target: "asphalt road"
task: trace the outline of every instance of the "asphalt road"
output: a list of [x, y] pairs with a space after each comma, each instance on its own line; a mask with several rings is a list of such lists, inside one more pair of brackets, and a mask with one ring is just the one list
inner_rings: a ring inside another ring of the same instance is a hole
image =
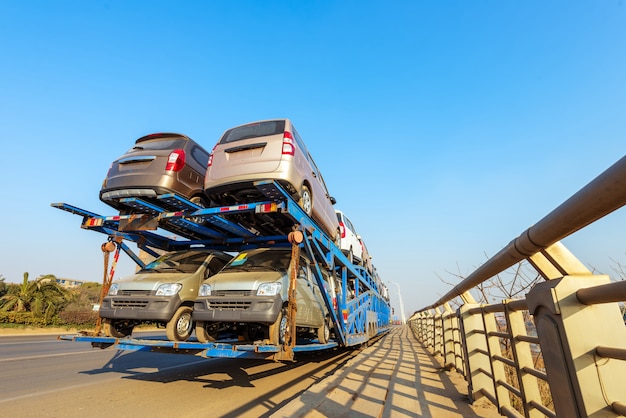
[[94, 348], [88, 343], [57, 340], [55, 335], [43, 336], [0, 336], [0, 415], [15, 417], [141, 417], [145, 416], [206, 417], [259, 417], [268, 416], [315, 383], [328, 376], [356, 354], [358, 350], [329, 350], [317, 353], [299, 354], [295, 363], [280, 363], [268, 361], [233, 359], [207, 359], [181, 354], [167, 354]]

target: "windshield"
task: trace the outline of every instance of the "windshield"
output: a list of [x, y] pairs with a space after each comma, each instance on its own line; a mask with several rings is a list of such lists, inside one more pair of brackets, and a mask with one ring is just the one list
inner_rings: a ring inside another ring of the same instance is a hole
[[158, 273], [167, 272], [194, 273], [200, 267], [207, 257], [209, 253], [196, 251], [187, 251], [183, 252], [168, 253], [156, 259], [140, 270], [140, 273]]
[[221, 144], [229, 143], [244, 139], [251, 138], [268, 136], [283, 133], [285, 128], [285, 120], [277, 120], [275, 121], [269, 121], [249, 124], [233, 128], [225, 132], [220, 141]]
[[222, 271], [224, 272], [262, 270], [271, 270], [285, 273], [288, 271], [291, 255], [291, 251], [287, 250], [283, 251], [271, 250], [264, 250], [262, 251], [256, 251], [242, 252], [232, 259]]

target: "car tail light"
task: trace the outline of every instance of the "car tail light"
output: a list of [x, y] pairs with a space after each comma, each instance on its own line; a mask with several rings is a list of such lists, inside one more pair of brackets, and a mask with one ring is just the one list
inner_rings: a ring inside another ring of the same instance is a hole
[[282, 154], [285, 155], [290, 155], [294, 156], [295, 154], [295, 145], [292, 134], [290, 132], [286, 131], [284, 133], [282, 148]]
[[210, 167], [212, 166], [214, 153], [215, 153], [215, 148], [216, 148], [218, 144], [215, 144], [209, 156], [208, 165], [206, 166]]
[[185, 153], [183, 149], [178, 149], [171, 152], [168, 158], [165, 170], [168, 171], [172, 171], [176, 172], [181, 170], [185, 164]]
[[346, 230], [345, 226], [343, 222], [339, 222], [339, 225], [341, 236], [342, 239], [346, 237]]

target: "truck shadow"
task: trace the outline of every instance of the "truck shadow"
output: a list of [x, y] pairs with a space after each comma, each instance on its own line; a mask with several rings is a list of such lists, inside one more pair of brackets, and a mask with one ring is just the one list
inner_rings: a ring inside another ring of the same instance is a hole
[[[357, 354], [358, 350], [342, 349], [331, 349], [322, 351], [298, 353], [295, 362], [276, 362], [269, 360], [249, 359], [205, 358], [193, 355], [176, 355], [146, 351], [130, 351], [116, 350], [113, 355], [101, 368], [82, 371], [83, 374], [94, 375], [109, 373], [119, 374], [120, 378], [163, 383], [168, 383], [179, 381], [201, 382], [205, 388], [222, 389], [236, 386], [241, 387], [253, 387], [256, 380], [301, 368], [309, 371], [298, 374], [298, 380], [304, 380], [324, 369], [328, 368], [327, 362], [333, 362], [331, 369], [327, 374], [331, 374], [348, 360]], [[320, 367], [307, 367], [313, 363], [320, 363]], [[288, 384], [292, 385], [296, 383], [291, 379]]]

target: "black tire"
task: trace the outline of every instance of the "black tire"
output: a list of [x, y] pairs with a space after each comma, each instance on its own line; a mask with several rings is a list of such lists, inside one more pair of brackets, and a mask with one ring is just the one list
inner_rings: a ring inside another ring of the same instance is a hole
[[330, 328], [329, 328], [327, 320], [325, 320], [323, 326], [319, 328], [318, 328], [317, 332], [318, 340], [320, 344], [325, 344], [329, 342], [330, 336]]
[[195, 327], [196, 337], [200, 343], [207, 343], [216, 341], [219, 333], [219, 322], [211, 322], [197, 321]]
[[255, 341], [265, 339], [267, 334], [266, 335], [267, 326], [255, 323], [251, 323], [246, 325], [243, 332], [243, 336], [244, 340], [249, 341]]
[[206, 199], [201, 196], [195, 196], [190, 199], [191, 202], [196, 204], [204, 208], [210, 207]]
[[283, 309], [279, 314], [275, 322], [269, 326], [269, 338], [270, 344], [277, 345], [281, 345], [285, 343], [286, 332], [288, 328], [287, 317], [285, 309]]
[[300, 195], [300, 199], [298, 203], [308, 216], [312, 216], [313, 198], [310, 190], [308, 186], [303, 185], [301, 189]]
[[[190, 202], [194, 203], [202, 207], [203, 208], [208, 208], [209, 204], [206, 199], [200, 196], [195, 196], [190, 199]], [[201, 224], [205, 222], [205, 219], [201, 217], [191, 217], [190, 220], [195, 223]]]
[[177, 310], [170, 321], [166, 325], [166, 332], [167, 338], [171, 341], [185, 341], [189, 338], [193, 331], [192, 308], [187, 306], [180, 306]]
[[134, 326], [127, 323], [125, 323], [108, 318], [104, 318], [103, 321], [103, 331], [107, 337], [119, 338], [123, 338], [132, 334]]

